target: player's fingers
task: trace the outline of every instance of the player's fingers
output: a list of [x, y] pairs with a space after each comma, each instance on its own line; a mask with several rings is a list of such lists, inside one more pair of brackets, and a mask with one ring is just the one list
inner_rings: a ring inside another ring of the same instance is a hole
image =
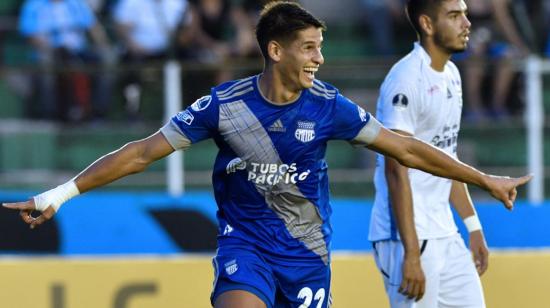
[[533, 178], [533, 175], [526, 175], [519, 178], [516, 178], [515, 181], [516, 187], [519, 186], [523, 185], [528, 182]]
[[476, 257], [474, 260], [474, 265], [475, 263], [476, 270], [478, 273], [479, 274], [480, 274], [481, 262], [481, 260], [480, 259]]
[[509, 199], [505, 199], [504, 201], [503, 199], [504, 206], [505, 204], [506, 209], [511, 210], [513, 210], [513, 201], [512, 201]]
[[30, 224], [33, 220], [34, 218], [31, 216], [32, 212], [31, 210], [21, 210], [19, 213], [19, 214], [21, 218], [25, 223]]
[[34, 202], [32, 202], [29, 200], [30, 201], [21, 202], [7, 203], [3, 203], [2, 206], [9, 209], [20, 210], [34, 210], [35, 208]]
[[481, 259], [480, 266], [480, 276], [484, 274], [488, 268], [489, 260], [489, 251], [485, 249], [482, 249]]
[[488, 250], [482, 247], [477, 251], [475, 251], [474, 256], [474, 260], [476, 268], [477, 271], [479, 276], [483, 275], [483, 273], [487, 270], [488, 264]]
[[408, 291], [409, 283], [408, 279], [403, 279], [403, 280], [398, 290], [398, 292], [404, 295], [408, 295]]
[[488, 265], [487, 263], [481, 262], [479, 267], [478, 270], [478, 275], [481, 276], [487, 271]]
[[33, 229], [42, 224], [48, 220], [52, 218], [55, 213], [55, 209], [54, 211], [53, 207], [48, 207], [42, 214], [31, 222], [30, 228]]
[[419, 292], [419, 287], [418, 283], [412, 283], [414, 284], [410, 285], [410, 291], [408, 295], [408, 298], [411, 299], [415, 299], [417, 296]]
[[406, 286], [405, 281], [402, 281], [402, 282], [399, 287], [398, 290], [399, 293], [402, 294], [403, 294], [403, 291], [406, 290]]
[[475, 253], [474, 256], [474, 262], [476, 269], [476, 270], [480, 276], [482, 273], [481, 274], [482, 265], [482, 260], [480, 255], [478, 254], [480, 253]]
[[30, 224], [30, 228], [33, 229], [42, 224], [46, 221], [46, 217], [45, 219], [44, 215], [40, 215], [40, 216], [33, 220], [34, 221]]
[[510, 192], [510, 196], [509, 197], [512, 202], [515, 202], [515, 200], [517, 196], [517, 189], [515, 188]]

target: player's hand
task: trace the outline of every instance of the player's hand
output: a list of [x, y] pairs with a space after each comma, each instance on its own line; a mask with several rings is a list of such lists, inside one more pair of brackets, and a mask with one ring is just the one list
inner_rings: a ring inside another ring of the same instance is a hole
[[51, 219], [55, 213], [55, 209], [51, 206], [47, 208], [36, 218], [32, 216], [32, 212], [36, 210], [35, 202], [33, 197], [29, 200], [24, 202], [6, 203], [1, 204], [7, 208], [20, 211], [20, 215], [22, 219], [25, 223], [29, 224], [31, 229], [33, 229], [47, 221]]
[[484, 236], [481, 230], [478, 230], [473, 232], [469, 233], [469, 237], [470, 249], [472, 253], [474, 262], [479, 276], [484, 274], [488, 267], [488, 261], [489, 253]]
[[508, 210], [512, 210], [514, 205], [515, 200], [517, 195], [516, 187], [523, 185], [532, 179], [532, 175], [527, 175], [522, 177], [516, 178], [505, 177], [489, 175], [486, 178], [486, 187], [487, 189], [493, 197], [501, 201]]
[[400, 286], [398, 291], [409, 298], [418, 301], [422, 298], [425, 292], [425, 278], [424, 274], [422, 270], [419, 256], [405, 256], [402, 269], [403, 273], [403, 278]]

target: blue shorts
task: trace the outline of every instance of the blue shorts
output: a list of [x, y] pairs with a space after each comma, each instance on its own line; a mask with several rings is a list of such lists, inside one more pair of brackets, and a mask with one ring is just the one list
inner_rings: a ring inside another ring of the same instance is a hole
[[244, 290], [256, 295], [270, 308], [320, 307], [325, 308], [331, 307], [330, 289], [331, 273], [330, 266], [325, 265], [321, 262], [305, 266], [292, 266], [276, 264], [267, 260], [251, 246], [233, 245], [225, 245], [218, 249], [217, 255], [213, 260], [215, 279], [211, 299], [212, 305], [218, 296], [227, 291], [236, 290]]

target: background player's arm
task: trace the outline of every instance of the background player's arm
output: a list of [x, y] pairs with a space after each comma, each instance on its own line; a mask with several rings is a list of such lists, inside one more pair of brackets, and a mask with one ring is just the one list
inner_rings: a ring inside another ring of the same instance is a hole
[[508, 209], [512, 209], [517, 193], [516, 187], [524, 184], [530, 180], [531, 176], [524, 176], [520, 178], [513, 178], [487, 175], [474, 168], [455, 159], [444, 152], [426, 143], [420, 141], [413, 137], [406, 136], [402, 136], [382, 127], [373, 142], [368, 145], [369, 148], [378, 152], [384, 155], [393, 157], [398, 160], [401, 164], [411, 168], [415, 168], [439, 176], [478, 186], [486, 190], [495, 198], [503, 202]]
[[[399, 290], [402, 294], [419, 301], [423, 297], [425, 289], [425, 277], [421, 267], [420, 258], [420, 251], [418, 239], [415, 227], [412, 194], [408, 173], [408, 168], [402, 165], [392, 157], [385, 156], [385, 175], [389, 191], [390, 202], [398, 227], [399, 234], [405, 250], [405, 254], [403, 262], [402, 279]], [[397, 133], [410, 136], [411, 135], [403, 131], [393, 130]]]
[[[469, 217], [475, 216], [477, 215], [466, 184], [457, 181], [453, 181], [450, 196], [450, 202], [463, 220]], [[475, 265], [479, 275], [481, 275], [488, 269], [488, 261], [489, 251], [487, 247], [483, 232], [481, 229], [469, 232], [469, 245], [473, 255]]]

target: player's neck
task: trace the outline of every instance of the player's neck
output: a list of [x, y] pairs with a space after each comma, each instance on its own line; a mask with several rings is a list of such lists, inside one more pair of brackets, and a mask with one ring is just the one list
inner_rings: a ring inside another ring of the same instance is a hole
[[288, 88], [283, 80], [272, 70], [267, 69], [259, 76], [258, 86], [262, 96], [271, 102], [278, 105], [285, 105], [294, 102], [299, 95], [300, 95], [301, 91], [293, 91]]
[[452, 55], [435, 44], [429, 40], [425, 39], [420, 41], [420, 44], [428, 54], [431, 59], [431, 67], [435, 70], [439, 72], [443, 71], [446, 64], [449, 60]]

